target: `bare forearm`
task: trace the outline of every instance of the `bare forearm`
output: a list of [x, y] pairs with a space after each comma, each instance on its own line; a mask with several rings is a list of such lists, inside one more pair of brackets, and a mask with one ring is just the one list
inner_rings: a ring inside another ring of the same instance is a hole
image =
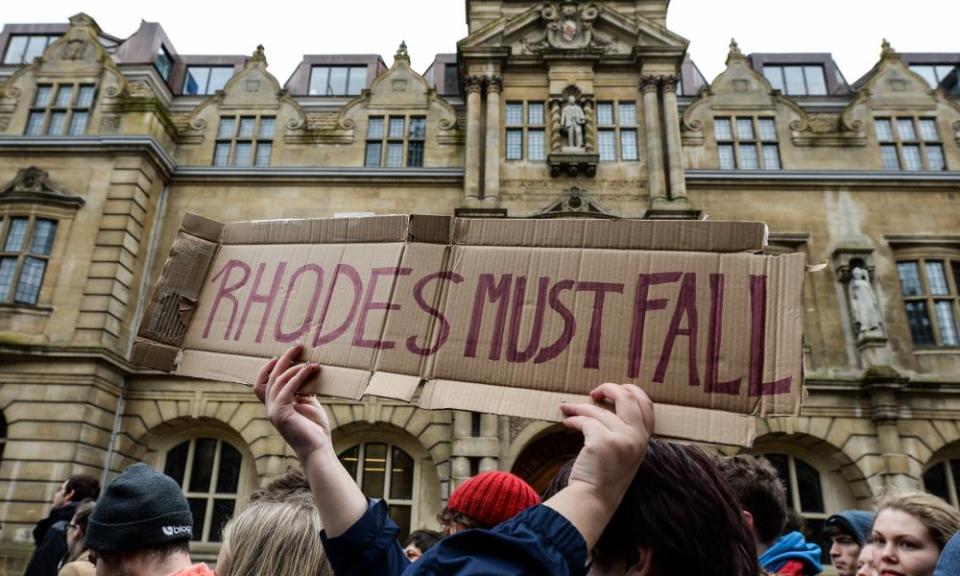
[[334, 452], [330, 451], [318, 451], [305, 458], [301, 458], [301, 464], [311, 488], [324, 530], [330, 538], [340, 536], [358, 521], [367, 510], [367, 500], [353, 478], [342, 465]]

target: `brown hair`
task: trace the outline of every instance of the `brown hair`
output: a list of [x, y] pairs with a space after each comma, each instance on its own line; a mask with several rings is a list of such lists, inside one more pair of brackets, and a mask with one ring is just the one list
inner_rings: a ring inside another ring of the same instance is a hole
[[86, 530], [89, 518], [95, 509], [96, 503], [91, 501], [89, 501], [78, 507], [73, 518], [73, 523]]
[[787, 521], [787, 512], [785, 487], [776, 470], [766, 458], [747, 455], [737, 455], [729, 457], [717, 457], [716, 464], [744, 509], [752, 515], [757, 539], [762, 543], [769, 546], [780, 536]]
[[903, 492], [889, 495], [881, 499], [877, 506], [877, 514], [886, 509], [899, 510], [917, 518], [928, 530], [932, 538], [941, 550], [955, 533], [960, 532], [960, 511], [955, 509], [942, 499], [924, 492]]
[[[629, 568], [639, 561], [638, 546], [648, 546], [653, 550], [651, 567], [653, 576], [673, 576], [683, 574], [695, 574], [703, 576], [756, 576], [759, 571], [755, 543], [735, 496], [710, 457], [697, 447], [653, 439], [647, 453], [623, 500], [605, 529], [593, 551], [593, 557], [599, 567], [608, 569], [620, 561]], [[545, 500], [567, 485], [572, 465], [570, 461], [557, 475], [544, 493]]]
[[292, 500], [302, 501], [307, 500], [311, 502], [313, 498], [311, 489], [307, 480], [301, 469], [294, 466], [289, 466], [285, 473], [262, 488], [255, 490], [250, 496], [250, 502], [286, 502]]
[[73, 491], [72, 501], [77, 502], [85, 500], [95, 500], [99, 497], [100, 489], [100, 483], [98, 479], [89, 475], [79, 474], [67, 477], [65, 488], [65, 492]]

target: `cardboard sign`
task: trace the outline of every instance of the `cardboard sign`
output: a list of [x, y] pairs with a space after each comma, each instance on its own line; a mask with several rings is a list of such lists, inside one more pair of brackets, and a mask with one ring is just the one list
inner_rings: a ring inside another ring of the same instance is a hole
[[765, 245], [766, 227], [761, 223], [737, 222], [553, 220], [468, 220], [437, 216], [396, 216], [223, 224], [188, 213], [149, 305], [134, 350], [134, 362], [192, 377], [251, 384], [263, 362], [296, 343], [304, 344], [306, 358], [324, 366], [309, 391], [354, 399], [370, 394], [411, 401], [425, 381], [417, 402], [421, 407], [460, 409], [558, 421], [560, 399], [584, 400], [590, 389], [603, 382], [636, 383], [656, 402], [658, 435], [747, 446], [754, 438], [754, 416], [797, 414], [802, 396], [801, 299], [805, 257], [755, 255]]

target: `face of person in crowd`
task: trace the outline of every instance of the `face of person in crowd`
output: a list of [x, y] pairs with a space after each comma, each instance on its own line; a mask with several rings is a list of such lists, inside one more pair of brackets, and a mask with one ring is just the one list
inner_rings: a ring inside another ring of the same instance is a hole
[[933, 576], [941, 551], [927, 529], [919, 519], [903, 511], [894, 509], [884, 509], [877, 517], [874, 524], [872, 540], [875, 546], [875, 554], [876, 568], [881, 576]]
[[80, 525], [76, 523], [76, 515], [67, 526], [66, 533], [68, 548], [68, 561], [72, 561], [79, 557], [83, 552], [84, 548], [85, 531]]
[[414, 563], [417, 560], [421, 557], [423, 553], [415, 544], [411, 543], [404, 548], [404, 553], [407, 559]]
[[73, 491], [67, 491], [67, 481], [64, 481], [53, 497], [53, 507], [56, 508], [60, 507], [70, 502], [73, 495]]
[[841, 533], [831, 536], [832, 543], [829, 552], [831, 558], [834, 566], [839, 576], [856, 576], [857, 564], [857, 559], [861, 551], [861, 547], [852, 535]]
[[875, 563], [875, 549], [872, 543], [867, 543], [861, 550], [857, 560], [857, 571], [855, 576], [879, 576]]

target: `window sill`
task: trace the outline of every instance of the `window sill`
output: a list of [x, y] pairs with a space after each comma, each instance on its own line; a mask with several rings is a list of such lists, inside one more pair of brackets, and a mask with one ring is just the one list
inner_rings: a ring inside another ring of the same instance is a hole
[[0, 313], [8, 311], [15, 313], [42, 316], [49, 316], [54, 310], [53, 306], [0, 303]]
[[937, 348], [928, 348], [914, 349], [913, 353], [916, 355], [926, 356], [945, 355], [960, 355], [960, 347], [939, 347]]

